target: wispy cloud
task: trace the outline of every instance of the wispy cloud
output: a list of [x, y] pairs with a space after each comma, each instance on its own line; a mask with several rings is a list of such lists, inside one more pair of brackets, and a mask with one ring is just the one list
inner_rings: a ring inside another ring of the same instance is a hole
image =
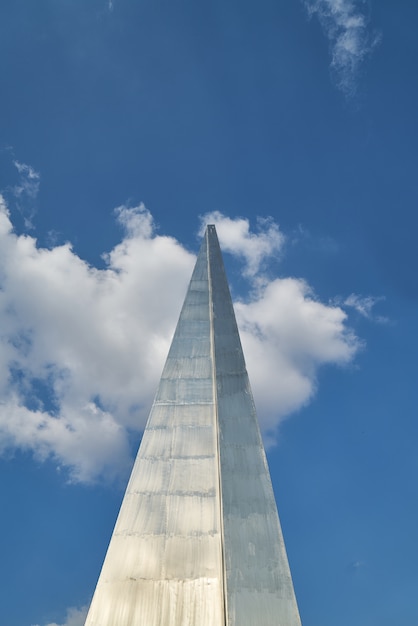
[[331, 256], [337, 254], [340, 249], [339, 243], [334, 239], [328, 235], [313, 235], [310, 231], [300, 224], [290, 233], [289, 240], [290, 245], [299, 245], [302, 243], [305, 248], [321, 253], [327, 256]]
[[32, 229], [33, 225], [32, 221], [36, 211], [36, 199], [38, 195], [40, 186], [40, 174], [30, 165], [14, 160], [13, 163], [18, 173], [19, 177], [18, 183], [11, 188], [10, 190], [15, 199], [16, 205], [24, 220], [26, 229]]
[[356, 559], [347, 564], [345, 568], [346, 572], [350, 577], [352, 576], [356, 576], [360, 575], [362, 571], [364, 571], [367, 567], [367, 563], [363, 560]]
[[[0, 452], [18, 448], [30, 451], [39, 459], [53, 458], [58, 466], [68, 469], [71, 480], [84, 482], [126, 474], [130, 465], [129, 431], [144, 428], [196, 257], [173, 238], [157, 234], [151, 213], [143, 206], [117, 208], [116, 215], [124, 230], [123, 239], [105, 257], [106, 269], [91, 267], [66, 244], [47, 249], [39, 247], [32, 236], [15, 234], [5, 200], [0, 200]], [[262, 272], [268, 260], [280, 251], [284, 236], [272, 220], [262, 221], [254, 233], [247, 220], [230, 218], [218, 213], [212, 216], [218, 222], [221, 245], [237, 256], [249, 278], [249, 296], [235, 305], [248, 367], [263, 431], [274, 432], [280, 421], [307, 403], [315, 393], [318, 369], [325, 364], [346, 364], [353, 358], [360, 342], [347, 325], [347, 316], [340, 306], [321, 303], [304, 280], [292, 278], [269, 278]]]
[[21, 197], [24, 195], [34, 199], [37, 195], [39, 191], [40, 179], [40, 174], [30, 165], [16, 161], [13, 162], [20, 176], [20, 182], [12, 188], [14, 193], [17, 197]]
[[67, 612], [66, 618], [64, 623], [60, 624], [54, 622], [46, 624], [45, 626], [84, 626], [87, 614], [88, 608], [87, 606], [81, 608], [77, 608], [73, 607], [68, 609]]
[[365, 12], [366, 3], [362, 0], [302, 0], [307, 9], [310, 16], [316, 15], [320, 22], [323, 30], [329, 41], [331, 57], [331, 69], [337, 85], [342, 92], [348, 97], [353, 96], [356, 91], [359, 71], [365, 59], [370, 55], [380, 38], [370, 27], [368, 16]]
[[379, 315], [375, 315], [373, 310], [376, 304], [384, 300], [383, 296], [375, 297], [377, 296], [361, 296], [361, 295], [352, 293], [346, 298], [340, 301], [344, 306], [354, 308], [362, 317], [382, 323], [388, 322], [387, 318]]

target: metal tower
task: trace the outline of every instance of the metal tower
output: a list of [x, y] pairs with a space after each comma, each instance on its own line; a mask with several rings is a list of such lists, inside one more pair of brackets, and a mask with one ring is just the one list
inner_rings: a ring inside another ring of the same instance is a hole
[[206, 231], [153, 405], [86, 621], [86, 626], [301, 626], [290, 572], [270, 478], [215, 227], [210, 224]]

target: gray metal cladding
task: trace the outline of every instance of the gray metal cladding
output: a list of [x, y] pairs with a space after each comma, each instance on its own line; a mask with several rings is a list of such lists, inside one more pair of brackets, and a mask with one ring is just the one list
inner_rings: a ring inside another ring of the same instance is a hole
[[301, 626], [266, 459], [258, 427], [254, 406], [215, 227], [209, 226], [206, 231], [160, 382], [86, 621], [87, 626]]

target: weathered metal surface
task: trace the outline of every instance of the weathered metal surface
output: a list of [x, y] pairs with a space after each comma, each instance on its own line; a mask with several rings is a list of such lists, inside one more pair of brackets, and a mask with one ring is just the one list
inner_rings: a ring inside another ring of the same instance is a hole
[[206, 232], [156, 396], [86, 621], [87, 626], [300, 626], [300, 622], [267, 464], [261, 439], [215, 228], [209, 225]]

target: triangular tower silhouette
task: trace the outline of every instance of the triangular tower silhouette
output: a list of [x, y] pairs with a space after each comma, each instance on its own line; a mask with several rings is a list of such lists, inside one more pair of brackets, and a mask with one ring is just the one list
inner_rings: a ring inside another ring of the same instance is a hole
[[215, 227], [210, 224], [205, 234], [154, 402], [86, 621], [86, 626], [301, 626], [299, 615], [267, 463], [259, 429], [230, 294]]

